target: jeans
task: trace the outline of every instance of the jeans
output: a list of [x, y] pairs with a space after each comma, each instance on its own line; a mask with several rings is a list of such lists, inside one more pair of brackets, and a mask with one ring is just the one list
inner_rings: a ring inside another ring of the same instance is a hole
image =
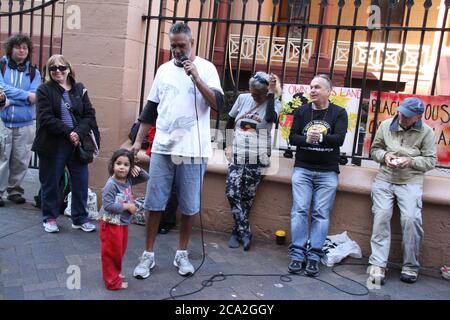
[[80, 225], [89, 221], [88, 217], [88, 213], [86, 209], [88, 192], [88, 165], [80, 163], [77, 157], [72, 144], [68, 141], [64, 139], [59, 141], [52, 156], [39, 156], [39, 178], [41, 185], [41, 205], [44, 223], [49, 219], [55, 219], [63, 212], [60, 212], [60, 200], [62, 191], [59, 184], [65, 168], [67, 166], [70, 175], [72, 196], [71, 211], [71, 217], [74, 225]]
[[390, 249], [391, 235], [391, 230], [390, 225], [393, 212], [394, 201], [396, 198], [400, 212], [400, 219], [402, 231], [403, 266], [401, 270], [418, 272], [420, 265], [418, 259], [423, 236], [421, 208], [422, 209], [422, 184], [412, 184], [398, 185], [375, 179], [372, 185], [372, 198], [373, 204], [372, 209], [374, 216], [373, 230], [371, 240], [371, 246], [372, 252], [369, 261], [370, 264], [385, 268], [387, 264]]
[[[324, 254], [322, 249], [326, 239], [328, 231], [330, 214], [333, 206], [338, 182], [338, 174], [333, 171], [324, 172], [295, 167], [292, 182], [293, 206], [291, 212], [291, 228], [292, 242], [289, 248], [289, 253], [291, 260], [303, 261], [308, 260], [312, 260], [319, 261]], [[311, 207], [311, 229], [309, 232], [309, 213]], [[310, 239], [310, 244], [309, 249], [307, 246], [308, 239]]]

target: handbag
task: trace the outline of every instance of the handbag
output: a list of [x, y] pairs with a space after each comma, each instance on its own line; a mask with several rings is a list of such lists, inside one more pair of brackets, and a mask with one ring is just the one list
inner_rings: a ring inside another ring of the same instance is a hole
[[99, 150], [93, 130], [91, 129], [88, 134], [83, 137], [85, 138], [80, 139], [80, 143], [77, 147], [78, 150], [77, 150], [79, 158], [82, 163], [91, 163], [99, 154]]
[[76, 147], [76, 151], [78, 158], [82, 164], [88, 164], [94, 161], [93, 151], [89, 151], [84, 149], [81, 144]]
[[[79, 159], [82, 164], [87, 164], [92, 163], [95, 158], [99, 156], [99, 148], [96, 139], [95, 135], [92, 129], [89, 132], [89, 133], [80, 138], [80, 144], [76, 148], [76, 153]], [[72, 118], [74, 125], [78, 125], [78, 122], [72, 111], [72, 109], [70, 105], [63, 96], [64, 103], [70, 114]]]

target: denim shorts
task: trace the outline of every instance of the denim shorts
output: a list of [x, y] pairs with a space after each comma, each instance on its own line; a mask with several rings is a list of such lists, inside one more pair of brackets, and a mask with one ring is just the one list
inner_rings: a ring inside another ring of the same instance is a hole
[[149, 177], [144, 204], [145, 211], [164, 211], [170, 197], [173, 183], [175, 181], [175, 187], [177, 191], [178, 207], [183, 214], [188, 215], [193, 215], [199, 212], [200, 208], [200, 202], [201, 190], [203, 183], [203, 178], [207, 164], [206, 159], [198, 158], [182, 157], [153, 153], [150, 158]]

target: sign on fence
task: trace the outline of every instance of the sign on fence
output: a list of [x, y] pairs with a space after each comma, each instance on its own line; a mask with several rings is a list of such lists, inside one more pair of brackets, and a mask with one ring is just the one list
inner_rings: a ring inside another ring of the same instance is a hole
[[[280, 129], [279, 148], [286, 148], [287, 146], [290, 130], [292, 126], [294, 110], [310, 100], [310, 85], [292, 84], [285, 84], [283, 87], [282, 106], [279, 119]], [[348, 116], [348, 129], [344, 144], [340, 150], [348, 155], [352, 154], [353, 143], [354, 139], [357, 115], [361, 92], [361, 89], [357, 88], [333, 87], [330, 97], [330, 101], [335, 104], [346, 109]]]
[[[423, 119], [434, 131], [436, 139], [438, 163], [440, 165], [450, 165], [450, 96], [429, 96], [381, 92], [380, 95], [380, 103], [377, 120], [378, 126], [383, 120], [394, 117], [397, 112], [396, 110], [403, 100], [410, 97], [416, 97], [422, 100], [425, 105], [425, 109]], [[367, 157], [369, 155], [371, 139], [373, 131], [374, 117], [377, 99], [377, 92], [371, 92], [367, 125], [366, 135], [364, 143], [364, 152]]]

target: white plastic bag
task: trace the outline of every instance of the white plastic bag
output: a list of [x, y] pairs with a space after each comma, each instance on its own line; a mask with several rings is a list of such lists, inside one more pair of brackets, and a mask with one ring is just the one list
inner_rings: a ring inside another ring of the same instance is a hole
[[325, 254], [320, 261], [326, 266], [331, 267], [335, 264], [338, 263], [348, 256], [356, 258], [362, 258], [362, 254], [361, 250], [359, 246], [356, 242], [351, 240], [348, 236], [346, 231], [342, 233], [337, 235], [328, 236], [325, 244], [323, 249], [324, 249]]
[[[99, 220], [100, 216], [98, 209], [97, 195], [89, 187], [88, 189], [88, 196], [87, 205], [88, 217], [93, 220]], [[64, 212], [64, 215], [69, 216], [71, 216], [71, 210], [72, 192], [70, 192], [67, 197], [67, 206]]]

